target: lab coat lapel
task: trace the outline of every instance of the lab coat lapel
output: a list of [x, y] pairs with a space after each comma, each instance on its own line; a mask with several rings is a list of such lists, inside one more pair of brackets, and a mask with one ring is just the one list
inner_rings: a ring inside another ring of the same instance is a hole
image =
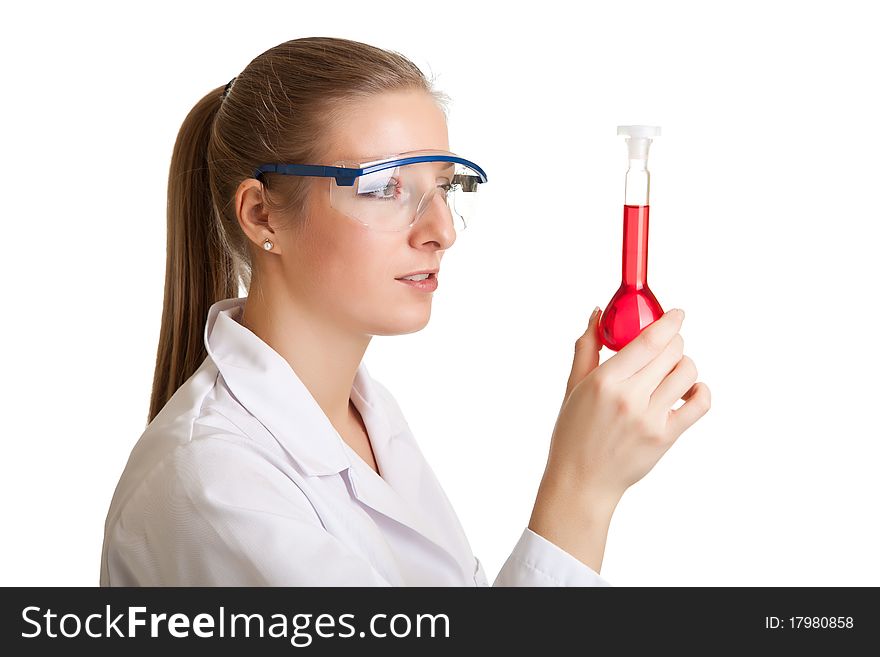
[[342, 447], [340, 436], [314, 398], [285, 359], [255, 334], [239, 323], [246, 297], [220, 300], [211, 307], [205, 330], [205, 342], [208, 353], [214, 360], [227, 386], [240, 403], [274, 436], [306, 475], [313, 476], [338, 473], [351, 465]]
[[362, 363], [355, 380], [352, 398], [366, 425], [381, 476], [374, 471], [350, 447], [346, 446], [359, 467], [352, 469], [352, 486], [355, 497], [368, 506], [423, 535], [453, 558], [467, 575], [471, 573], [473, 562], [471, 548], [449, 502], [418, 447], [405, 420], [396, 405], [385, 400], [370, 376], [366, 368]]
[[[431, 522], [437, 519], [418, 513], [386, 479], [376, 473], [364, 463], [362, 467], [351, 468], [348, 473], [354, 497], [370, 508], [422, 535], [440, 548], [455, 556], [444, 537], [439, 533], [440, 527]], [[388, 471], [388, 457], [381, 458], [376, 451], [376, 456], [381, 472], [383, 468]]]
[[[204, 335], [206, 348], [232, 393], [251, 414], [264, 425], [307, 476], [345, 475], [349, 482], [353, 495], [363, 504], [418, 533], [443, 550], [467, 572], [469, 567], [470, 550], [455, 518], [450, 520], [441, 491], [434, 491], [435, 480], [421, 454], [415, 446], [404, 418], [378, 391], [363, 362], [359, 365], [351, 398], [364, 420], [382, 477], [372, 470], [344, 441], [311, 394], [284, 358], [238, 321], [247, 297], [219, 300], [210, 309]], [[422, 515], [415, 509], [426, 509], [435, 516]]]

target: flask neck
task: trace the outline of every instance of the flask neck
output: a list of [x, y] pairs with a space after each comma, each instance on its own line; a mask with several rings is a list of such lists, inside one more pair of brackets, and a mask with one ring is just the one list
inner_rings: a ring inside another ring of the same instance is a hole
[[647, 287], [648, 242], [649, 216], [649, 206], [645, 204], [628, 205], [624, 205], [623, 228], [622, 277], [622, 285], [638, 290]]
[[625, 177], [625, 205], [649, 205], [650, 180], [650, 174], [646, 166], [646, 160], [635, 160], [631, 159], [630, 164]]
[[628, 171], [633, 170], [643, 171], [647, 171], [647, 158], [636, 158], [630, 157], [628, 161]]

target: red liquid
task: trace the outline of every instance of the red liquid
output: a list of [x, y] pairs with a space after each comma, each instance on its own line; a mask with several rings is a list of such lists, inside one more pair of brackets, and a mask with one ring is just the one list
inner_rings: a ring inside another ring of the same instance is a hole
[[664, 311], [647, 285], [648, 228], [649, 224], [649, 206], [624, 205], [622, 265], [622, 283], [603, 313], [599, 326], [599, 336], [602, 343], [611, 350], [618, 351], [638, 335], [644, 328], [663, 315]]

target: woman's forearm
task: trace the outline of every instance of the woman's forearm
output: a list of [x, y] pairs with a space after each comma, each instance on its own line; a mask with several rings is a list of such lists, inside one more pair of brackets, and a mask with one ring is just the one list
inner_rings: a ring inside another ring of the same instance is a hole
[[590, 494], [585, 486], [568, 484], [554, 477], [545, 474], [539, 487], [528, 528], [556, 545], [599, 573], [601, 569], [610, 521], [618, 500]]

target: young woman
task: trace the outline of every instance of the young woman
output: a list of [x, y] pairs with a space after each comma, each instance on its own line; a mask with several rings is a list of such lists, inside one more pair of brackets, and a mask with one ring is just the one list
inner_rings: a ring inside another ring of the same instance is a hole
[[[226, 86], [208, 93], [189, 113], [175, 143], [169, 178], [167, 267], [164, 306], [148, 426], [133, 449], [112, 500], [106, 521], [100, 575], [102, 586], [171, 585], [488, 585], [487, 577], [392, 394], [369, 374], [361, 360], [373, 335], [413, 333], [427, 324], [442, 257], [470, 215], [469, 196], [488, 179], [478, 164], [449, 151], [444, 98], [406, 57], [362, 43], [336, 38], [303, 38], [284, 43], [258, 56]], [[600, 366], [596, 313], [575, 345], [574, 361], [530, 521], [494, 581], [494, 585], [609, 585], [599, 574], [610, 518], [624, 490], [647, 473], [677, 438], [710, 408], [710, 395], [683, 349], [680, 311], [671, 311]]]

